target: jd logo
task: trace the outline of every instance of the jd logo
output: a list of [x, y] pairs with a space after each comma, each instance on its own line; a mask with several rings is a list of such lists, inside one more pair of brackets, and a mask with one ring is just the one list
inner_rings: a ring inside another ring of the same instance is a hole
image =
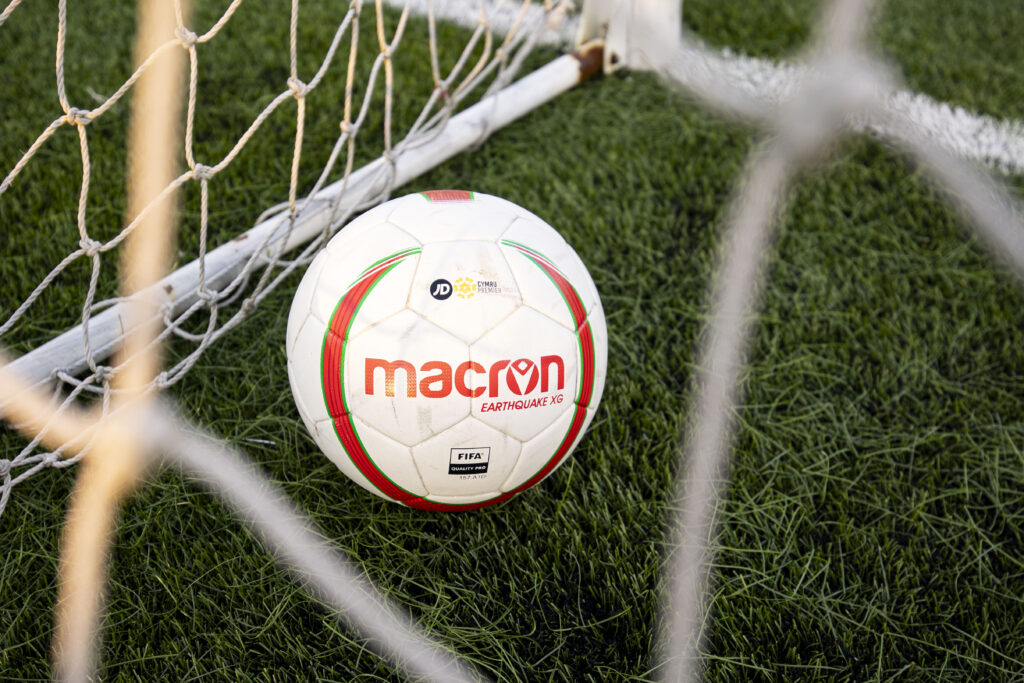
[[437, 279], [431, 283], [429, 290], [432, 297], [438, 300], [444, 300], [450, 297], [453, 291], [451, 283], [444, 279]]

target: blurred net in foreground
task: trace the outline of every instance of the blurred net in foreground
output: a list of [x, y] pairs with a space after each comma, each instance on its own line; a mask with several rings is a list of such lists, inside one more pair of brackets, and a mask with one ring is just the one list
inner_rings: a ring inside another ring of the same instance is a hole
[[[774, 223], [796, 170], [822, 154], [842, 133], [866, 129], [882, 136], [917, 159], [966, 216], [981, 238], [1020, 275], [1024, 277], [1024, 235], [1019, 204], [1001, 184], [928, 141], [911, 119], [890, 104], [892, 78], [888, 69], [864, 49], [870, 4], [853, 0], [838, 0], [826, 15], [798, 86], [777, 103], [754, 99], [729, 83], [711, 54], [683, 37], [656, 7], [640, 2], [621, 5], [607, 37], [621, 65], [653, 69], [686, 90], [701, 103], [773, 132], [767, 144], [756, 154], [728, 214], [722, 261], [713, 285], [711, 319], [700, 350], [697, 406], [679, 485], [680, 513], [674, 531], [678, 548], [673, 559], [670, 600], [664, 618], [659, 675], [665, 680], [695, 680], [700, 677], [701, 637], [707, 609], [710, 558], [707, 544], [715, 536], [715, 513], [726, 483], [736, 404], [741, 400], [739, 382], [749, 349], [766, 255], [771, 251]], [[255, 525], [276, 551], [340, 613], [351, 619], [379, 650], [414, 673], [445, 681], [465, 674], [464, 668], [373, 597], [340, 559], [315, 547], [299, 518], [242, 467], [237, 456], [199, 436], [165, 407], [153, 407], [137, 397], [123, 419], [102, 421], [99, 428], [82, 425], [79, 412], [71, 408], [47, 427], [45, 399], [34, 393], [11, 409], [10, 417], [51, 447], [48, 465], [94, 438], [110, 446], [132, 442], [141, 455], [157, 458], [154, 434], [188, 434], [161, 455], [208, 481]], [[318, 199], [299, 199], [294, 179], [286, 210], [268, 227], [261, 248], [240, 261], [267, 266], [259, 273], [258, 291], [279, 282], [279, 275], [301, 264], [351, 212], [385, 195], [395, 179], [399, 146], [385, 133], [384, 153], [357, 198], [341, 192]], [[99, 389], [104, 409], [119, 401], [117, 370], [98, 363], [91, 333], [83, 333], [88, 382], [74, 379], [67, 368], [56, 376], [73, 387], [68, 403], [82, 391]], [[230, 302], [246, 279], [234, 274], [213, 286], [200, 253], [193, 306], [216, 314], [216, 304]], [[326, 217], [312, 232], [314, 239], [297, 260], [286, 262], [280, 258], [297, 229], [300, 215], [315, 208]], [[103, 486], [78, 486], [71, 524], [79, 510], [115, 509], [121, 488], [111, 485], [109, 494], [95, 493]], [[63, 649], [58, 641], [58, 658], [71, 678], [88, 676], [92, 649]], [[297, 98], [299, 113], [293, 170], [300, 159], [303, 98], [317, 78], [304, 85], [294, 72], [280, 98]], [[168, 191], [194, 180], [204, 188], [219, 166], [198, 164], [186, 151], [190, 169]], [[320, 189], [359, 124], [347, 111], [335, 153], [316, 189]], [[85, 125], [94, 114], [75, 111], [62, 100], [65, 112], [52, 126], [75, 125], [86, 149]], [[82, 242], [71, 257], [97, 260], [104, 247], [89, 238], [81, 218]], [[167, 386], [195, 361], [190, 358], [156, 375], [155, 386]], [[164, 329], [143, 346], [152, 349], [177, 328], [177, 318], [165, 313]], [[445, 107], [416, 123], [428, 138], [435, 132], [430, 122], [451, 116]], [[388, 83], [388, 55], [393, 47], [380, 32], [380, 64]], [[517, 66], [517, 59], [503, 54], [492, 70]], [[186, 33], [175, 39], [190, 51], [199, 40]], [[88, 188], [88, 160], [83, 153], [83, 188]], [[239, 310], [254, 306], [259, 296], [249, 294]], [[200, 349], [218, 333], [210, 332], [197, 338]], [[11, 482], [9, 462], [4, 471], [6, 497]], [[263, 505], [274, 511], [269, 520], [258, 515]], [[210, 324], [212, 330], [230, 330], [230, 324]], [[16, 379], [5, 377], [8, 397]], [[354, 184], [347, 168], [342, 182]], [[103, 547], [93, 557], [102, 565]], [[450, 92], [451, 83], [434, 92]], [[7, 188], [20, 166], [4, 182]]]
[[[733, 80], [734, 72], [717, 56], [649, 16], [633, 19], [628, 63], [633, 66], [653, 69], [703, 105], [769, 131], [765, 145], [753, 155], [727, 214], [720, 262], [712, 284], [710, 318], [698, 351], [695, 405], [676, 493], [679, 510], [672, 526], [674, 555], [669, 564], [670, 595], [663, 613], [659, 677], [666, 681], [697, 681], [702, 675], [703, 634], [709, 619], [711, 544], [717, 533], [716, 518], [728, 481], [729, 459], [736, 427], [736, 411], [742, 399], [741, 379], [748, 360], [762, 286], [780, 213], [796, 171], [826, 154], [840, 136], [864, 131], [890, 142], [917, 160], [997, 258], [1024, 279], [1024, 210], [1005, 185], [941, 147], [937, 138], [908, 115], [904, 94], [895, 92], [893, 71], [866, 48], [872, 4], [866, 0], [836, 0], [829, 5], [790, 91], [780, 98], [752, 98], [750, 88]], [[1013, 156], [1008, 149], [991, 156], [997, 162]]]

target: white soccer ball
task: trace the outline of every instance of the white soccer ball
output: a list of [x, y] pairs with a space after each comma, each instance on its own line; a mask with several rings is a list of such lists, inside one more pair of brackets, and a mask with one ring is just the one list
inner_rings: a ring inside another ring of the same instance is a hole
[[319, 447], [347, 476], [374, 494], [411, 507], [430, 510], [464, 510], [500, 503], [541, 481], [565, 461], [591, 423], [602, 394], [607, 364], [607, 331], [598, 291], [580, 258], [552, 227], [530, 212], [506, 200], [484, 194], [448, 190], [406, 195], [366, 212], [340, 231], [310, 265], [294, 297], [287, 326], [288, 373], [294, 398], [303, 421]]

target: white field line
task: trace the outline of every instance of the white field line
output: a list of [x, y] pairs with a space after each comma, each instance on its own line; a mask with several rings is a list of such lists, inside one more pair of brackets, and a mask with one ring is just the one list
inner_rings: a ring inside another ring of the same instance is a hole
[[[889, 100], [888, 107], [892, 112], [906, 115], [919, 126], [918, 131], [930, 141], [955, 155], [1005, 173], [1024, 173], [1024, 123], [1017, 120], [1002, 120], [989, 116], [972, 113], [960, 107], [937, 101], [923, 94], [904, 90], [895, 92]], [[791, 92], [804, 73], [804, 66], [786, 62], [778, 63], [736, 54], [726, 48], [718, 53], [710, 52], [707, 66], [723, 79], [753, 98], [766, 103], [775, 104]], [[519, 0], [409, 0], [410, 12], [426, 16], [428, 6], [433, 6], [435, 17], [470, 28], [475, 27], [482, 12], [496, 33], [504, 35], [522, 9]], [[578, 17], [570, 17], [562, 26], [548, 30], [539, 41], [546, 44], [571, 45], [575, 39], [579, 24]], [[535, 26], [545, 19], [540, 5], [534, 4], [529, 7], [523, 22], [528, 26]], [[384, 0], [396, 7], [406, 6], [404, 0]]]
[[[923, 94], [905, 90], [893, 92], [886, 105], [890, 112], [904, 115], [916, 124], [918, 131], [929, 141], [959, 157], [982, 164], [1003, 173], [1024, 173], [1024, 123], [1017, 120], [1000, 120], [990, 116], [975, 114], [957, 106], [935, 100]], [[708, 64], [733, 86], [762, 102], [774, 104], [787, 97], [806, 72], [805, 66], [791, 63], [775, 63], [722, 50], [714, 59], [714, 64]]]

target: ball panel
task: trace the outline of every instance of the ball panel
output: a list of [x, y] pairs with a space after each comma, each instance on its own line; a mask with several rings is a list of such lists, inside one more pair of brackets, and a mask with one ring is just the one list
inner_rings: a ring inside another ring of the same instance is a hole
[[598, 292], [588, 271], [579, 257], [569, 244], [552, 227], [538, 220], [519, 218], [501, 235], [501, 243], [506, 247], [520, 245], [528, 249], [552, 264], [564, 275], [577, 291], [587, 312], [600, 303]]
[[334, 419], [327, 419], [316, 423], [311, 433], [317, 444], [327, 457], [348, 477], [365, 489], [376, 495], [386, 499], [392, 500], [380, 491], [356, 466], [342, 445], [336, 433], [335, 423]]
[[375, 429], [357, 416], [352, 415], [352, 425], [360, 442], [372, 465], [387, 479], [405, 491], [416, 496], [425, 496], [428, 492], [416, 466], [411, 449]]
[[569, 258], [568, 254], [573, 250], [559, 233], [545, 222], [521, 216], [513, 222], [501, 236], [500, 242], [512, 242], [525, 245], [543, 256], [560, 267]]
[[[363, 213], [349, 222], [331, 238], [325, 248], [332, 260], [338, 257], [342, 257], [351, 251], [354, 245], [381, 245], [392, 246], [389, 242], [381, 241], [381, 232], [388, 223], [387, 216], [392, 210], [391, 202], [385, 202]], [[415, 240], [411, 235], [403, 232], [406, 240]], [[364, 267], [376, 259], [373, 259], [362, 266]], [[391, 225], [393, 229], [398, 230], [397, 226]], [[359, 268], [356, 274], [363, 269]]]
[[473, 342], [514, 311], [521, 301], [516, 283], [508, 264], [497, 245], [488, 242], [464, 241], [424, 245], [409, 297], [409, 307], [418, 312], [435, 324], [468, 343]]
[[[419, 243], [406, 233], [388, 224], [381, 224], [359, 232], [372, 232], [371, 236], [364, 238], [347, 233], [348, 227], [337, 234], [328, 245], [328, 261], [322, 269], [309, 305], [311, 312], [324, 322], [328, 324], [338, 303], [344, 295], [371, 267], [402, 255], [407, 259], [414, 261], [414, 257], [420, 247]], [[393, 273], [388, 279], [395, 279]]]
[[320, 274], [328, 258], [323, 250], [312, 261], [302, 278], [293, 298], [288, 317], [286, 336], [286, 349], [289, 350], [294, 346], [296, 338], [300, 329], [310, 312], [310, 302], [314, 294]]
[[347, 334], [349, 338], [356, 336], [371, 326], [405, 309], [413, 276], [416, 270], [417, 254], [412, 254], [405, 256], [397, 256], [381, 265], [385, 269], [367, 291], [348, 327]]
[[434, 501], [437, 496], [497, 495], [500, 484], [505, 480], [517, 461], [521, 446], [520, 442], [497, 430], [491, 428], [470, 417], [412, 448], [412, 453], [422, 478]]
[[564, 297], [556, 283], [550, 278], [545, 276], [536, 263], [519, 249], [508, 245], [502, 245], [501, 247], [515, 279], [522, 298], [523, 304], [545, 315], [570, 330], [574, 330], [576, 326], [571, 312]]
[[395, 209], [388, 215], [388, 221], [398, 226], [425, 244], [456, 240], [475, 240], [496, 241], [517, 217], [514, 206], [487, 195], [474, 194], [471, 201], [432, 201], [422, 194], [413, 194], [396, 201]]
[[326, 330], [325, 325], [312, 315], [308, 315], [298, 331], [294, 344], [288, 350], [288, 364], [289, 378], [293, 393], [308, 425], [330, 417], [321, 388], [321, 353]]
[[520, 440], [530, 439], [543, 430], [575, 401], [578, 378], [577, 342], [573, 333], [539, 312], [522, 307], [470, 348], [470, 356], [479, 366], [478, 379], [482, 384], [486, 376], [486, 389], [473, 398], [473, 415], [483, 422]]
[[456, 390], [453, 370], [468, 357], [468, 349], [463, 342], [407, 309], [349, 339], [345, 346], [343, 392], [350, 411], [376, 429], [409, 446], [417, 444], [468, 416], [471, 409], [470, 399]]
[[502, 491], [513, 491], [534, 486], [548, 476], [563, 463], [582, 438], [596, 410], [573, 405], [545, 430], [532, 439], [524, 443], [516, 466], [501, 487]]
[[595, 365], [592, 396], [589, 402], [590, 406], [596, 407], [602, 399], [607, 373], [608, 341], [608, 334], [603, 309], [599, 302], [597, 307], [591, 310], [588, 319], [593, 337]]
[[511, 491], [521, 486], [542, 469], [557, 451], [565, 438], [573, 419], [574, 410], [566, 410], [542, 431], [531, 439], [523, 443], [521, 453], [516, 466], [501, 486], [501, 491]]

